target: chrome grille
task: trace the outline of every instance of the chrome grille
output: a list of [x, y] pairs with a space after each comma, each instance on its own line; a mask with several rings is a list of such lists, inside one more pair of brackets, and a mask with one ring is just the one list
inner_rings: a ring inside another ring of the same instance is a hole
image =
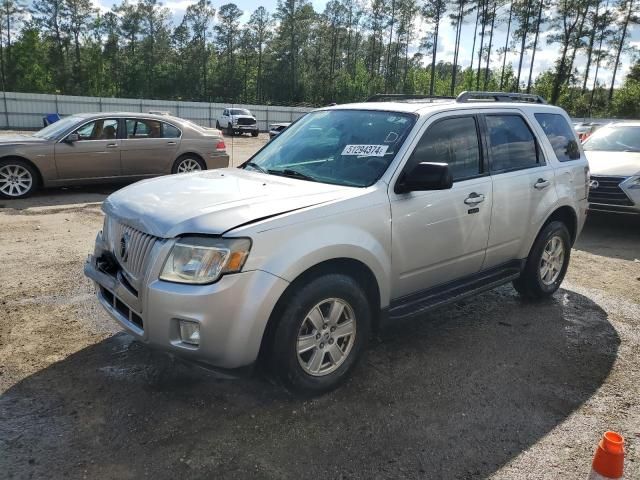
[[624, 191], [619, 187], [620, 183], [627, 179], [626, 177], [606, 176], [601, 176], [591, 175], [590, 180], [591, 183], [589, 193], [588, 200], [590, 203], [625, 206], [632, 206], [633, 202], [628, 197]]
[[145, 263], [148, 256], [158, 239], [157, 237], [145, 233], [126, 225], [124, 225], [112, 219], [108, 219], [107, 236], [107, 240], [111, 251], [122, 268], [135, 283], [140, 280], [144, 272]]

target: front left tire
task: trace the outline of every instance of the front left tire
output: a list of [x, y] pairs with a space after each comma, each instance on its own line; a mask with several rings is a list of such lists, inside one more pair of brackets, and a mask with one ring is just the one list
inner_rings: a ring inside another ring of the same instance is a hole
[[360, 285], [351, 277], [341, 274], [324, 274], [300, 285], [285, 299], [284, 308], [280, 311], [279, 320], [272, 338], [270, 356], [273, 373], [289, 388], [302, 394], [315, 395], [334, 389], [345, 380], [353, 369], [366, 346], [370, 333], [372, 312], [368, 299]]
[[4, 160], [0, 161], [0, 197], [14, 199], [24, 198], [30, 196], [38, 187], [38, 175], [34, 167], [29, 163], [18, 159], [13, 160]]

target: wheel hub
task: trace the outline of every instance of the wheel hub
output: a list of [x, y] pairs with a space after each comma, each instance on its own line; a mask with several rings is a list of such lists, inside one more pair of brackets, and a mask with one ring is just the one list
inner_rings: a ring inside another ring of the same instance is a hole
[[548, 286], [554, 283], [559, 277], [563, 268], [565, 255], [564, 252], [564, 245], [562, 239], [558, 236], [553, 236], [546, 244], [541, 257], [539, 271], [541, 282]]
[[33, 181], [31, 173], [23, 165], [5, 165], [0, 168], [0, 192], [11, 197], [16, 197], [25, 194], [32, 187]]
[[352, 308], [347, 302], [341, 299], [331, 298], [320, 302], [310, 310], [303, 321], [298, 334], [297, 343], [297, 354], [299, 363], [305, 372], [314, 376], [324, 376], [336, 370], [347, 358], [353, 346], [355, 339], [356, 327], [355, 316]]

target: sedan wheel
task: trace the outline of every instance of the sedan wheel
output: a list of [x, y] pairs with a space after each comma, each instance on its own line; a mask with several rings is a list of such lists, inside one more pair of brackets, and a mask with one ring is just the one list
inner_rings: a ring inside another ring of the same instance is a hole
[[202, 166], [198, 160], [191, 158], [185, 158], [179, 162], [176, 169], [176, 173], [187, 173], [197, 171], [202, 171]]
[[341, 366], [350, 353], [355, 341], [356, 329], [356, 321], [353, 309], [346, 301], [336, 298], [329, 298], [315, 305], [307, 314], [298, 333], [297, 344], [298, 360], [303, 370], [310, 375], [317, 376], [323, 376], [331, 373]]
[[10, 163], [0, 166], [0, 193], [7, 197], [14, 198], [22, 197], [27, 195], [34, 189], [35, 181], [33, 174], [25, 165]]

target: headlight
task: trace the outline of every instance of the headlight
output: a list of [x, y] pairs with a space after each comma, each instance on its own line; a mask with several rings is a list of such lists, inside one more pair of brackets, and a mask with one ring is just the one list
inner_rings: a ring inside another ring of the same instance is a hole
[[630, 177], [625, 183], [626, 188], [634, 189], [640, 189], [640, 176], [632, 176], [634, 177]]
[[251, 240], [247, 238], [222, 238], [200, 237], [183, 237], [176, 242], [165, 262], [160, 279], [177, 283], [204, 284], [213, 283], [226, 273], [235, 273], [241, 271], [251, 248]]

